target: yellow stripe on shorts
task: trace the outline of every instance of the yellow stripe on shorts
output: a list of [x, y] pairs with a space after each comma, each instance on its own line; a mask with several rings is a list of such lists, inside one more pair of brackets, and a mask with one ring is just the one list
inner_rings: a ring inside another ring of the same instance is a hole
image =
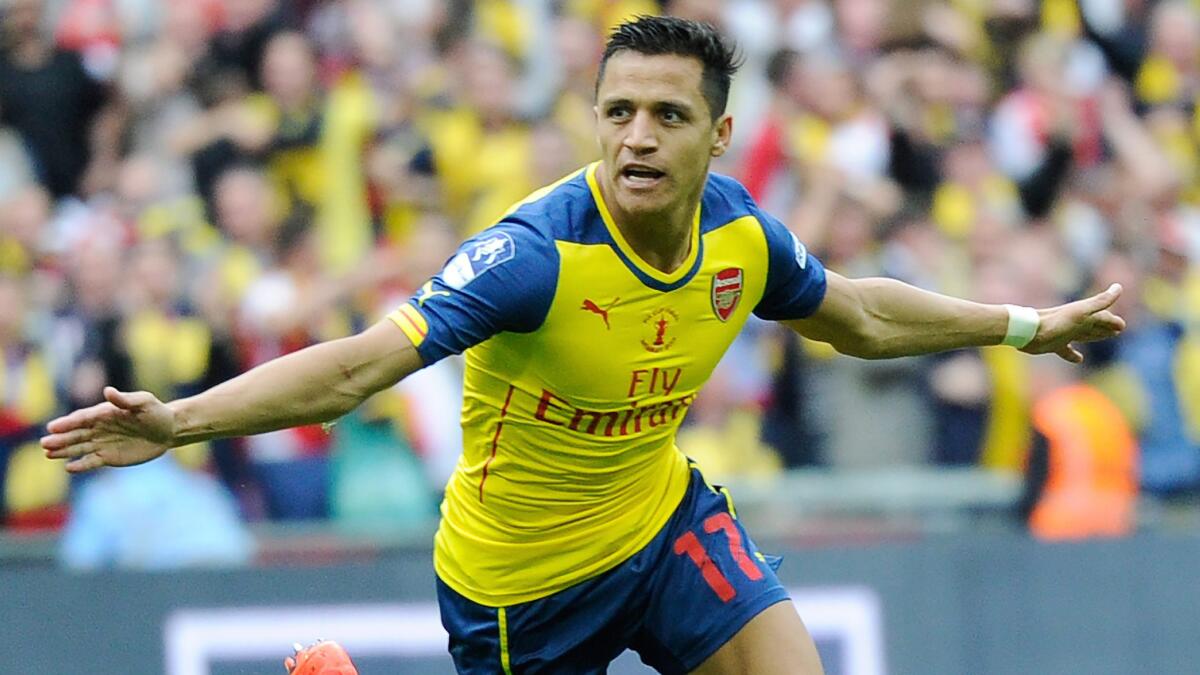
[[505, 675], [512, 675], [508, 642], [507, 618], [505, 608], [498, 608], [498, 618], [501, 666]]
[[429, 329], [428, 322], [418, 309], [409, 304], [404, 304], [387, 316], [405, 333], [415, 347], [420, 347], [427, 335]]

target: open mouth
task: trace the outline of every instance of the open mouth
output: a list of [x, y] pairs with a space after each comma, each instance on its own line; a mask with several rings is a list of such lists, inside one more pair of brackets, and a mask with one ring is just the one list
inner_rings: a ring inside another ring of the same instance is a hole
[[665, 176], [665, 173], [656, 169], [650, 167], [633, 165], [623, 168], [619, 175], [630, 188], [643, 188], [652, 186]]

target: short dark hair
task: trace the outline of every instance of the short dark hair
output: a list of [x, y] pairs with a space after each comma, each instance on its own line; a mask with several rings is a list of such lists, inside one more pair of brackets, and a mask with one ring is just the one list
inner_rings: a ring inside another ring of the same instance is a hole
[[623, 51], [631, 51], [646, 55], [678, 55], [697, 58], [703, 66], [701, 89], [714, 121], [724, 114], [732, 77], [742, 63], [742, 58], [734, 44], [725, 38], [712, 25], [676, 17], [638, 16], [619, 25], [608, 38], [600, 65], [596, 83], [596, 93], [604, 76], [607, 62], [614, 55]]

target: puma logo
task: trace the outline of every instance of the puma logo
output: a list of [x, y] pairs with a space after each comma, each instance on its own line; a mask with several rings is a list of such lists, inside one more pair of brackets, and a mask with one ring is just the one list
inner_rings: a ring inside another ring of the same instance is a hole
[[604, 307], [600, 306], [591, 299], [584, 299], [580, 309], [599, 315], [603, 319], [606, 329], [610, 330], [609, 317], [609, 310], [619, 302], [620, 298], [616, 297]]
[[447, 291], [433, 290], [433, 281], [427, 281], [420, 289], [417, 301], [419, 307], [423, 307], [426, 301], [433, 297], [441, 295], [448, 297], [450, 297], [451, 293]]

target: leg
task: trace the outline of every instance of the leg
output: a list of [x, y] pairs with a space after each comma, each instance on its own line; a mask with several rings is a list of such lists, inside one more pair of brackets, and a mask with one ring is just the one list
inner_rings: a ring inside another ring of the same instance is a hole
[[708, 675], [822, 675], [822, 670], [815, 646], [766, 555], [761, 554], [737, 518], [726, 490], [709, 487], [696, 470], [688, 493], [679, 509], [684, 516], [671, 523], [666, 541], [671, 545], [656, 562], [649, 611], [631, 647], [654, 669], [670, 675], [697, 673]]
[[824, 675], [820, 659], [812, 639], [791, 602], [781, 602], [770, 606], [745, 625], [727, 642], [693, 671], [694, 675]]

